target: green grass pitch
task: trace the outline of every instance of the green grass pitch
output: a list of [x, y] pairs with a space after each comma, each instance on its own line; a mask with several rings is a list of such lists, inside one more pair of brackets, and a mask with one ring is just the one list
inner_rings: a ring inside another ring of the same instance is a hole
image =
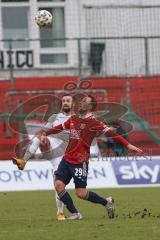
[[54, 192], [50, 191], [16, 192], [0, 193], [0, 240], [63, 240], [112, 240], [140, 240], [145, 239], [160, 240], [160, 188], [125, 188], [123, 189], [100, 189], [95, 191], [103, 196], [107, 196], [111, 195], [115, 198], [116, 204], [116, 215], [115, 219], [108, 219], [105, 210], [102, 206], [78, 199], [75, 196], [74, 191], [70, 191], [79, 210], [82, 214], [84, 218], [82, 220], [57, 222], [56, 217], [56, 211], [54, 199]]

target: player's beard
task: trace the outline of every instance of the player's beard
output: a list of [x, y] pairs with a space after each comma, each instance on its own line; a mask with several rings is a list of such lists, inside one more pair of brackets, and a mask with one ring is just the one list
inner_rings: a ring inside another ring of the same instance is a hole
[[66, 113], [69, 113], [71, 110], [71, 108], [63, 108], [62, 111]]

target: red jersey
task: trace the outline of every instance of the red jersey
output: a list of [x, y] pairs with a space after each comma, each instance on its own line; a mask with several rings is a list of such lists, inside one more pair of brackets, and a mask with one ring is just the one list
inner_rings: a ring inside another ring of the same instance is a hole
[[88, 114], [83, 118], [79, 116], [75, 115], [69, 118], [66, 122], [46, 131], [46, 135], [54, 134], [61, 131], [68, 129], [70, 130], [70, 137], [69, 142], [67, 148], [65, 152], [64, 159], [69, 162], [73, 164], [78, 164], [80, 163], [87, 162], [89, 158], [90, 152], [90, 147], [92, 142], [94, 138], [102, 134], [102, 133], [106, 133], [108, 136], [113, 137], [122, 144], [127, 146], [128, 145], [128, 141], [127, 141], [122, 137], [116, 133], [108, 126], [102, 122], [96, 120], [93, 114]]

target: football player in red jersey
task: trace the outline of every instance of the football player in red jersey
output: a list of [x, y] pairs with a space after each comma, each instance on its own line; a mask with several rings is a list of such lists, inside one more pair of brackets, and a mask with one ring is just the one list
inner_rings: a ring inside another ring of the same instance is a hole
[[63, 158], [59, 165], [58, 169], [55, 172], [55, 178], [54, 185], [60, 199], [65, 204], [67, 208], [71, 213], [71, 216], [67, 219], [81, 219], [82, 215], [78, 211], [75, 206], [68, 192], [66, 191], [65, 186], [69, 183], [72, 178], [74, 179], [75, 189], [76, 194], [79, 198], [103, 205], [107, 210], [109, 218], [114, 218], [114, 214], [115, 210], [114, 205], [114, 201], [112, 197], [103, 198], [97, 194], [86, 189], [87, 183], [88, 164], [90, 152], [90, 147], [92, 142], [95, 137], [103, 133], [104, 133], [118, 141], [122, 144], [129, 150], [136, 151], [134, 152], [142, 153], [142, 150], [138, 148], [131, 144], [121, 136], [116, 133], [106, 124], [96, 119], [93, 112], [96, 108], [97, 103], [94, 97], [89, 95], [82, 99], [79, 109], [79, 115], [75, 115], [71, 117], [63, 124], [57, 126], [51, 129], [45, 131], [44, 135], [56, 134], [58, 132], [69, 129], [70, 131], [70, 138], [69, 143]]

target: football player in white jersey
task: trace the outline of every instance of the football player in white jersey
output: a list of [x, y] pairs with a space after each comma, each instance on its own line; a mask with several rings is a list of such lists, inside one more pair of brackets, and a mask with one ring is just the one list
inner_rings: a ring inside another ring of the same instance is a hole
[[[44, 159], [51, 160], [51, 161], [54, 171], [58, 169], [57, 168], [63, 156], [68, 143], [69, 137], [69, 131], [65, 131], [63, 134], [63, 132], [56, 135], [50, 137], [42, 136], [40, 138], [37, 136], [33, 137], [33, 138], [22, 159], [13, 158], [13, 163], [17, 165], [20, 170], [23, 170], [27, 161], [35, 155], [36, 155], [37, 150], [41, 150], [42, 155]], [[69, 94], [65, 94], [62, 98], [61, 112], [57, 114], [53, 114], [48, 120], [48, 121], [45, 126], [45, 127], [50, 128], [63, 123], [74, 113], [72, 113], [73, 101], [73, 97]], [[57, 218], [57, 220], [65, 220], [65, 217], [63, 212], [64, 206], [63, 202], [59, 200], [57, 193], [56, 194]]]

